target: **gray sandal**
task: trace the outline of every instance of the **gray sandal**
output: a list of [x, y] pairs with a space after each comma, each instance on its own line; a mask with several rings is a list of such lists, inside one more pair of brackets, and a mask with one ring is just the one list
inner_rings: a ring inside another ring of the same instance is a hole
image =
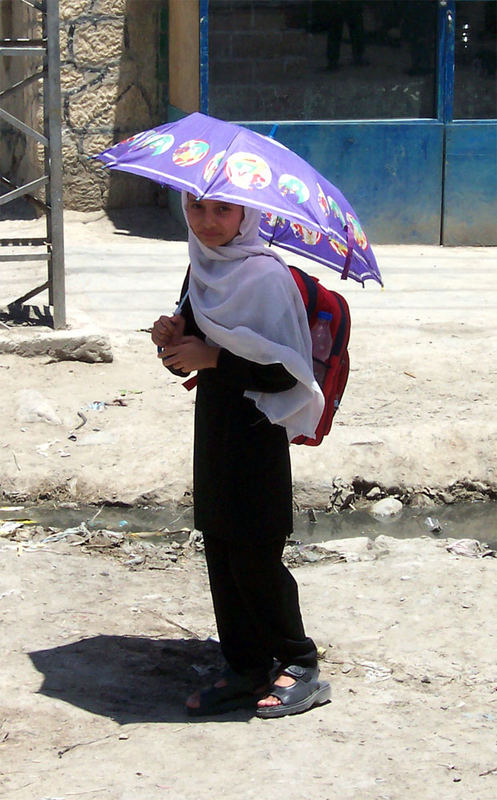
[[325, 681], [319, 681], [319, 667], [309, 668], [292, 665], [283, 669], [279, 674], [288, 676], [294, 679], [295, 683], [288, 687], [284, 687], [273, 684], [264, 696], [274, 696], [280, 700], [280, 704], [269, 706], [257, 706], [256, 716], [263, 718], [276, 718], [304, 712], [316, 705], [322, 705], [331, 699], [331, 688], [329, 683]]
[[243, 675], [235, 672], [229, 666], [223, 673], [222, 677], [226, 679], [226, 686], [220, 687], [212, 686], [200, 692], [198, 707], [185, 706], [188, 716], [211, 716], [225, 713], [239, 709], [254, 709], [262, 694], [256, 690], [265, 683], [259, 680], [260, 675], [248, 674]]

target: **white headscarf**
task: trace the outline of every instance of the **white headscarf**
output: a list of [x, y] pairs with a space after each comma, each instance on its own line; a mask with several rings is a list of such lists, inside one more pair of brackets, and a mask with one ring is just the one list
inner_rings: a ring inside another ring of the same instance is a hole
[[258, 233], [261, 211], [245, 206], [239, 233], [232, 241], [221, 247], [209, 248], [198, 239], [190, 228], [186, 214], [187, 192], [182, 192], [182, 204], [189, 231], [188, 239], [190, 262], [189, 296], [196, 323], [210, 342], [250, 361], [261, 364], [280, 363], [299, 381], [294, 387], [283, 392], [271, 393], [246, 391], [245, 396], [251, 398], [272, 423], [285, 426], [289, 440], [301, 434], [313, 437], [324, 406], [324, 398], [312, 372], [312, 346], [306, 311], [302, 298], [288, 267], [280, 257], [266, 248]]

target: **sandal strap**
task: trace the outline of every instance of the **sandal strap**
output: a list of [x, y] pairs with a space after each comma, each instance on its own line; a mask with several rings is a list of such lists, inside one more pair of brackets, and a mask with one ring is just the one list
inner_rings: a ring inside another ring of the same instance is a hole
[[316, 679], [308, 682], [304, 682], [297, 679], [295, 683], [288, 687], [273, 685], [269, 691], [269, 694], [279, 699], [282, 705], [287, 706], [297, 704], [306, 699], [319, 688], [319, 681]]
[[246, 688], [240, 686], [236, 687], [230, 685], [223, 687], [217, 687], [213, 685], [205, 689], [200, 692], [200, 702], [201, 706], [205, 704], [210, 706], [223, 701], [235, 699], [244, 696], [250, 696], [251, 692]]
[[285, 667], [283, 671], [278, 674], [288, 675], [287, 676], [304, 683], [308, 683], [312, 681], [317, 681], [319, 674], [319, 667], [304, 667], [297, 665], [291, 665], [286, 667]]

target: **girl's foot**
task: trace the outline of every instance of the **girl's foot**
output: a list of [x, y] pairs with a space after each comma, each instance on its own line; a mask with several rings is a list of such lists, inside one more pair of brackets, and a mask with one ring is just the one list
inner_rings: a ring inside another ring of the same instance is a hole
[[268, 718], [279, 717], [303, 712], [316, 705], [320, 705], [328, 701], [331, 695], [331, 689], [329, 683], [318, 680], [319, 670], [317, 666], [313, 668], [305, 668], [295, 665], [285, 668], [273, 683], [267, 695], [258, 701], [256, 713], [259, 717]]
[[[290, 687], [296, 683], [295, 679], [283, 673], [276, 678], [272, 685], [273, 686], [286, 687]], [[258, 708], [269, 706], [281, 705], [281, 700], [277, 697], [273, 695], [267, 695], [259, 700], [257, 704]]]
[[[195, 711], [199, 709], [201, 702], [201, 696], [202, 694], [200, 690], [198, 690], [188, 697], [186, 701], [186, 708]], [[214, 690], [225, 689], [227, 686], [227, 681], [224, 677], [218, 680], [211, 689], [205, 690], [203, 692]]]
[[256, 708], [257, 700], [267, 690], [268, 685], [255, 686], [253, 677], [236, 673], [229, 668], [223, 677], [211, 687], [205, 690], [196, 692], [188, 697], [186, 704], [187, 713], [191, 716], [205, 716], [219, 714], [242, 708]]

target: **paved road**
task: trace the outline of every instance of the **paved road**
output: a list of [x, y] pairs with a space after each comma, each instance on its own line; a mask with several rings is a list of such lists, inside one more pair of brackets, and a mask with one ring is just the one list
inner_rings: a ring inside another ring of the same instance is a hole
[[[135, 212], [121, 215], [116, 228], [102, 213], [85, 214], [65, 212], [65, 231], [67, 311], [68, 323], [74, 326], [86, 317], [94, 325], [108, 331], [130, 331], [148, 327], [160, 313], [168, 313], [173, 310], [188, 259], [185, 241], [159, 239], [162, 226], [166, 234], [165, 211], [140, 209]], [[382, 326], [413, 324], [421, 319], [424, 324], [464, 323], [467, 317], [493, 325], [497, 308], [497, 248], [447, 248], [417, 245], [382, 245], [373, 247], [386, 285], [383, 291], [372, 281], [367, 282], [365, 289], [352, 281], [342, 282], [334, 271], [287, 253], [282, 255], [320, 277], [330, 287], [342, 292], [352, 303], [356, 323], [367, 325], [379, 335]], [[4, 305], [45, 280], [45, 266], [38, 263], [0, 263], [0, 306]], [[39, 234], [43, 232], [44, 220], [6, 220], [0, 222], [0, 236]], [[46, 294], [39, 296], [38, 302], [47, 302]]]

